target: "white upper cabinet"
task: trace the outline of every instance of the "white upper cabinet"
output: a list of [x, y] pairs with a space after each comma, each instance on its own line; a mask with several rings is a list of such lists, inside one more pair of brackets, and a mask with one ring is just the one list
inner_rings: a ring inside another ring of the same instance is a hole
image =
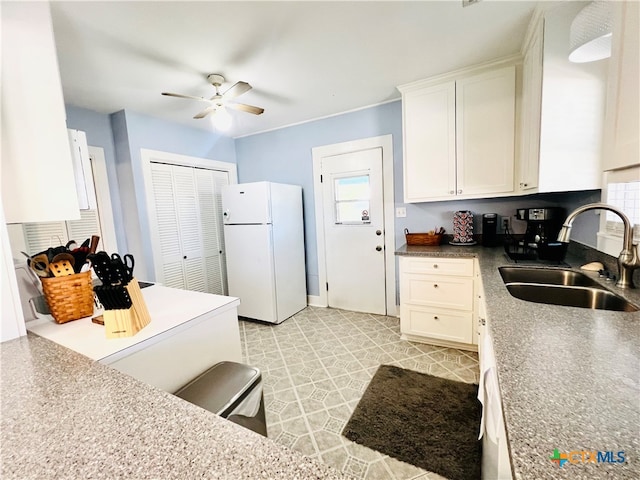
[[515, 99], [515, 65], [464, 78], [456, 82], [456, 109], [457, 195], [470, 196], [480, 196], [513, 192], [514, 188]]
[[543, 35], [543, 28], [544, 22], [541, 17], [534, 25], [534, 29], [529, 42], [525, 48], [524, 55], [522, 79], [522, 94], [520, 124], [520, 147], [518, 180], [518, 189], [524, 192], [538, 188], [538, 177], [541, 106], [542, 90]]
[[585, 63], [573, 63], [569, 61], [570, 43], [569, 36], [571, 21], [585, 4], [581, 2], [564, 2], [560, 5], [537, 12], [532, 21], [524, 47], [522, 110], [520, 121], [520, 138], [518, 188], [521, 193], [572, 191], [598, 189], [601, 185], [602, 146], [607, 76], [607, 60]]
[[497, 67], [469, 69], [435, 79], [429, 79], [398, 87], [402, 94], [403, 108], [404, 178], [404, 198], [406, 203], [496, 196], [512, 193], [514, 188], [515, 92], [516, 88], [515, 65]]
[[640, 127], [639, 123], [640, 115], [640, 59], [640, 39], [639, 35], [640, 17], [640, 4], [634, 1], [614, 2], [614, 15], [612, 45], [612, 56], [610, 60], [607, 99], [607, 108], [605, 145], [603, 161], [603, 170], [611, 170], [640, 164]]
[[2, 62], [2, 159], [1, 163], [2, 195], [6, 219], [8, 223], [72, 220], [80, 217], [71, 152], [66, 126], [66, 117], [49, 6], [49, 2], [1, 2]]
[[449, 82], [436, 86], [403, 93], [404, 173], [404, 194], [406, 202], [420, 201], [426, 197], [448, 199], [454, 194], [456, 187], [456, 155], [455, 116], [455, 82]]

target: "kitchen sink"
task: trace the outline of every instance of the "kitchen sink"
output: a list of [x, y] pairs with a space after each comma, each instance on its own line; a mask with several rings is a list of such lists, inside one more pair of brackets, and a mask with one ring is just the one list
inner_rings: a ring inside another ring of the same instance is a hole
[[637, 307], [622, 297], [606, 289], [593, 279], [579, 272], [567, 269], [555, 268], [507, 267], [500, 267], [499, 272], [509, 292], [512, 296], [522, 300], [538, 303], [596, 309], [631, 312], [638, 311]]
[[538, 303], [606, 310], [631, 312], [638, 311], [638, 308], [621, 297], [609, 291], [602, 288], [568, 286], [560, 285], [550, 285], [530, 283], [507, 283], [506, 286], [511, 295], [517, 298], [528, 301]]
[[542, 268], [520, 267], [500, 267], [499, 270], [505, 284], [516, 282], [571, 286], [580, 286], [600, 288], [598, 282], [582, 273], [567, 269], [557, 268]]

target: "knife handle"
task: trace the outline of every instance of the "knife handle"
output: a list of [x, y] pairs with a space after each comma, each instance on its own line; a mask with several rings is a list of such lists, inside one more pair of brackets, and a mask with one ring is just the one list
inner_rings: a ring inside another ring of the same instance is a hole
[[90, 248], [89, 254], [90, 253], [95, 253], [97, 249], [97, 248], [100, 238], [100, 237], [95, 235], [91, 237]]

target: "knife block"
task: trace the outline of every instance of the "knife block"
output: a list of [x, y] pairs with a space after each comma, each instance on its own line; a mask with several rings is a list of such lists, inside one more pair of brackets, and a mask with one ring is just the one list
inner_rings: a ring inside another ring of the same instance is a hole
[[132, 301], [132, 305], [129, 309], [105, 310], [103, 314], [106, 336], [108, 339], [115, 338], [129, 337], [135, 335], [143, 328], [149, 324], [151, 319], [145, 302], [137, 280], [133, 278], [126, 287]]

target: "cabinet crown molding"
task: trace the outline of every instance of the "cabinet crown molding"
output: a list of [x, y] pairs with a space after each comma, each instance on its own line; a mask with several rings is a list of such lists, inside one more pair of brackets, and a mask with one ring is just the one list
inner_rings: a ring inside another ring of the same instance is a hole
[[518, 53], [455, 70], [427, 78], [419, 80], [398, 86], [396, 87], [402, 94], [406, 93], [440, 83], [456, 79], [460, 79], [470, 75], [474, 75], [502, 67], [521, 64], [523, 60], [522, 54]]

